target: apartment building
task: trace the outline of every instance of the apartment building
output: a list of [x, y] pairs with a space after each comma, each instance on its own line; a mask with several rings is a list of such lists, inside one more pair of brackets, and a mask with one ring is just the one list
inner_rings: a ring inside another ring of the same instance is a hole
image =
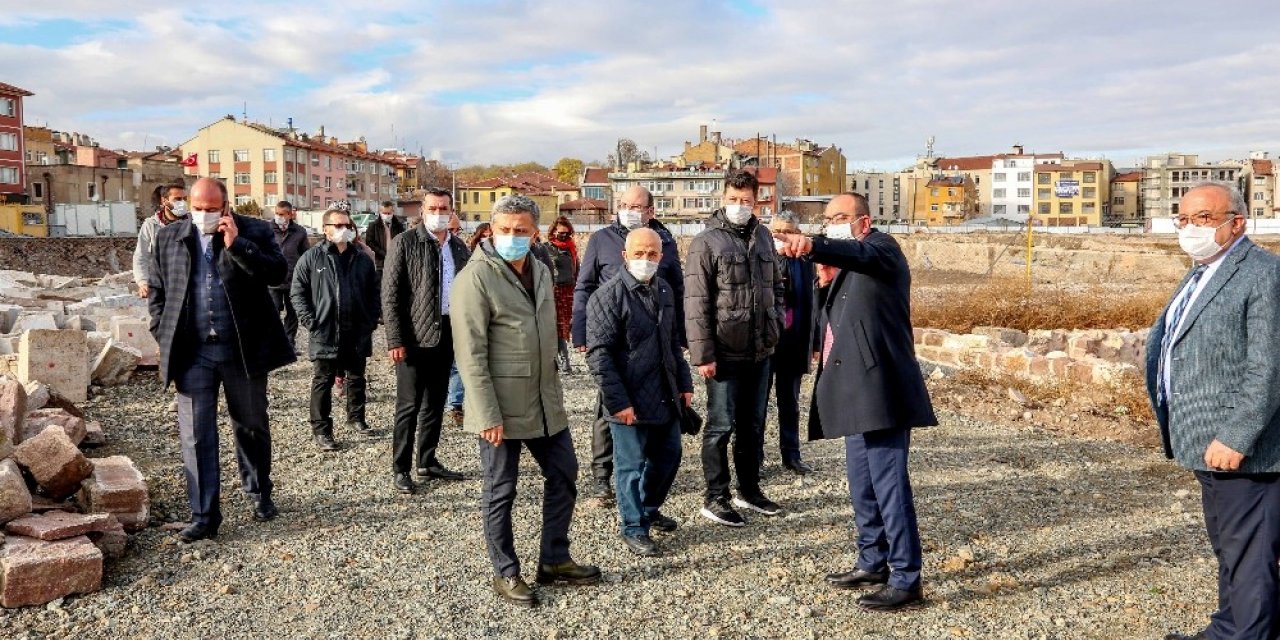
[[1245, 171], [1244, 163], [1236, 161], [1226, 161], [1219, 163], [1200, 162], [1198, 154], [1169, 153], [1164, 155], [1147, 157], [1142, 169], [1143, 175], [1141, 182], [1142, 204], [1144, 211], [1144, 218], [1148, 220], [1177, 215], [1181, 196], [1198, 183], [1209, 181], [1226, 183], [1238, 186]]
[[929, 179], [917, 178], [922, 184], [916, 185], [919, 190], [918, 206], [913, 217], [916, 221], [923, 221], [929, 226], [961, 224], [979, 214], [977, 189], [972, 179], [964, 175], [939, 175]]
[[1276, 206], [1276, 179], [1274, 165], [1267, 152], [1253, 152], [1246, 167], [1248, 173], [1244, 177], [1244, 194], [1250, 208], [1249, 215], [1255, 218], [1275, 218], [1279, 212]]
[[485, 179], [458, 186], [458, 201], [454, 206], [463, 220], [489, 220], [493, 204], [499, 199], [508, 195], [517, 194], [528, 196], [540, 207], [540, 226], [552, 223], [559, 214], [559, 205], [579, 199], [580, 195], [578, 187], [559, 180], [553, 176], [536, 172], [527, 172], [514, 175]]
[[1049, 226], [1101, 226], [1110, 208], [1110, 187], [1113, 170], [1110, 162], [1106, 160], [1064, 160], [1059, 163], [1045, 163], [1035, 166], [1034, 222], [1038, 225]]
[[[614, 200], [613, 204], [615, 212], [619, 200], [626, 190], [637, 185], [644, 187], [654, 196], [655, 217], [664, 218], [695, 219], [706, 216], [722, 206], [724, 180], [731, 169], [719, 166], [682, 167], [673, 162], [645, 167], [631, 166], [627, 172], [612, 172], [608, 175]], [[767, 217], [776, 212], [778, 201], [778, 170], [771, 167], [746, 167], [745, 170], [755, 173], [760, 184], [757, 196], [756, 215]]]
[[808, 139], [797, 139], [794, 144], [775, 143], [768, 138], [758, 137], [739, 141], [733, 145], [733, 150], [742, 157], [744, 165], [777, 168], [777, 187], [783, 196], [809, 196], [838, 194], [845, 188], [847, 161], [841, 149], [833, 145], [820, 145]]
[[0, 202], [11, 202], [20, 204], [26, 200], [27, 181], [26, 177], [23, 121], [24, 117], [23, 104], [24, 98], [32, 96], [30, 92], [12, 85], [0, 83]]
[[1116, 174], [1110, 181], [1110, 199], [1111, 203], [1109, 214], [1103, 221], [1106, 226], [1141, 226], [1144, 222], [1141, 200], [1141, 187], [1142, 171], [1123, 171]]
[[906, 209], [903, 204], [910, 202], [910, 175], [904, 172], [856, 171], [848, 175], [846, 190], [862, 195], [867, 198], [868, 204], [873, 220], [878, 223], [885, 223], [904, 218]]

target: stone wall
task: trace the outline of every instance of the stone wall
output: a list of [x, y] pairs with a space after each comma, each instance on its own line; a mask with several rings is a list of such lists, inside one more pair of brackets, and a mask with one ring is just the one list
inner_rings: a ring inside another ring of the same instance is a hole
[[132, 269], [132, 258], [137, 238], [127, 237], [26, 238], [20, 237], [0, 237], [0, 268], [42, 274], [96, 278]]
[[935, 329], [915, 328], [916, 355], [922, 362], [950, 368], [973, 368], [1035, 380], [1068, 380], [1090, 384], [1107, 383], [1127, 373], [1139, 373], [1143, 365], [1147, 331], [1107, 330], [1074, 331], [1052, 330], [1034, 330], [1029, 332], [995, 327], [978, 327], [970, 334], [957, 334]]

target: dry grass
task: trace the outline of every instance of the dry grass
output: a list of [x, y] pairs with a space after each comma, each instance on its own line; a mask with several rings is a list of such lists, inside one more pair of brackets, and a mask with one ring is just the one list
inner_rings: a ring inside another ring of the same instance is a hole
[[975, 285], [950, 286], [943, 292], [933, 291], [921, 296], [918, 291], [913, 300], [913, 325], [962, 333], [971, 331], [975, 326], [998, 326], [1026, 331], [1034, 329], [1138, 329], [1150, 326], [1158, 316], [1167, 300], [1168, 291], [1148, 289], [1117, 290], [1098, 285], [1070, 287], [1038, 285], [1030, 289], [1026, 282], [1019, 279], [991, 279]]
[[975, 369], [961, 369], [955, 375], [956, 382], [963, 386], [980, 388], [984, 387], [997, 392], [1015, 388], [1024, 398], [1029, 409], [1063, 409], [1068, 407], [1096, 418], [1121, 422], [1148, 425], [1155, 421], [1143, 378], [1137, 372], [1127, 372], [1107, 383], [1086, 383], [1070, 380], [1053, 380], [1035, 381], [1007, 374]]

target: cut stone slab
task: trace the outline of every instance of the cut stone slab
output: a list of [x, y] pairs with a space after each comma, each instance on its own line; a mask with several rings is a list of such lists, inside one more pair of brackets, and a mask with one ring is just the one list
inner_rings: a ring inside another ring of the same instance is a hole
[[144, 477], [137, 469], [132, 460], [125, 456], [113, 456], [92, 460], [92, 475], [83, 481], [77, 500], [84, 512], [91, 513], [113, 513], [127, 530], [134, 531], [146, 528], [149, 520], [149, 496]]
[[87, 533], [89, 538], [107, 558], [118, 558], [123, 556], [126, 550], [128, 542], [128, 535], [123, 526], [113, 514], [104, 514], [108, 519], [101, 530]]
[[24, 479], [18, 466], [12, 459], [0, 460], [0, 523], [5, 523], [24, 516], [32, 511], [33, 501]]
[[150, 332], [148, 320], [131, 317], [118, 316], [111, 319], [111, 335], [117, 343], [132, 347], [140, 353], [138, 365], [150, 367], [159, 366], [160, 346]]
[[48, 386], [38, 380], [33, 380], [29, 381], [23, 381], [25, 391], [27, 398], [27, 411], [32, 411], [44, 408], [48, 404], [50, 397], [50, 390]]
[[91, 377], [94, 383], [106, 386], [113, 386], [127, 383], [138, 365], [142, 357], [141, 352], [133, 346], [110, 339], [101, 349], [92, 365], [92, 373]]
[[56, 315], [49, 313], [28, 313], [20, 316], [14, 324], [10, 333], [20, 334], [27, 331], [36, 330], [59, 330]]
[[72, 442], [78, 446], [86, 438], [86, 425], [84, 420], [61, 408], [46, 408], [29, 412], [26, 417], [19, 443], [37, 435], [50, 426], [56, 426], [64, 430]]
[[6, 334], [15, 333], [11, 330], [24, 310], [23, 306], [10, 304], [0, 304], [0, 333]]
[[91, 593], [100, 589], [103, 575], [103, 554], [85, 535], [63, 540], [48, 542], [22, 536], [6, 536], [4, 546], [0, 550], [0, 606], [10, 608], [44, 604], [67, 595]]
[[24, 332], [19, 346], [18, 378], [25, 382], [39, 380], [72, 402], [83, 402], [87, 400], [87, 390], [91, 381], [87, 357], [87, 343], [85, 333], [80, 331], [33, 330]]
[[32, 514], [15, 519], [5, 524], [5, 531], [10, 534], [30, 537], [46, 541], [61, 540], [107, 529], [108, 520], [116, 520], [112, 514], [83, 514], [60, 511], [50, 511], [42, 514]]
[[27, 397], [25, 389], [17, 380], [9, 377], [0, 377], [0, 459], [10, 457], [22, 431], [27, 411]]
[[34, 513], [40, 513], [57, 510], [61, 511], [74, 512], [79, 510], [78, 504], [72, 500], [55, 501], [45, 496], [37, 494], [31, 496], [32, 505], [30, 511]]
[[72, 495], [81, 488], [81, 482], [93, 473], [93, 466], [72, 441], [61, 427], [50, 425], [39, 434], [22, 442], [15, 449], [13, 459], [33, 477], [45, 494], [56, 500]]
[[100, 422], [96, 421], [87, 421], [85, 424], [85, 438], [80, 444], [81, 447], [93, 447], [102, 446], [107, 443], [107, 438], [104, 430]]

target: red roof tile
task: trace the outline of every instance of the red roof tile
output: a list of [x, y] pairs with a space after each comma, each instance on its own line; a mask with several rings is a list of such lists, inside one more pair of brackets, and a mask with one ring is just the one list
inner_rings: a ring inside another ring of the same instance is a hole
[[608, 184], [608, 177], [609, 169], [597, 167], [587, 167], [582, 180], [582, 184], [601, 185]]
[[1252, 160], [1252, 171], [1254, 175], [1270, 176], [1274, 174], [1273, 162], [1270, 160], [1256, 160]]
[[1113, 182], [1140, 182], [1143, 173], [1139, 171], [1133, 171], [1116, 175], [1113, 179]]
[[0, 82], [0, 94], [16, 95], [19, 96], [26, 97], [34, 95], [33, 93], [10, 84]]

